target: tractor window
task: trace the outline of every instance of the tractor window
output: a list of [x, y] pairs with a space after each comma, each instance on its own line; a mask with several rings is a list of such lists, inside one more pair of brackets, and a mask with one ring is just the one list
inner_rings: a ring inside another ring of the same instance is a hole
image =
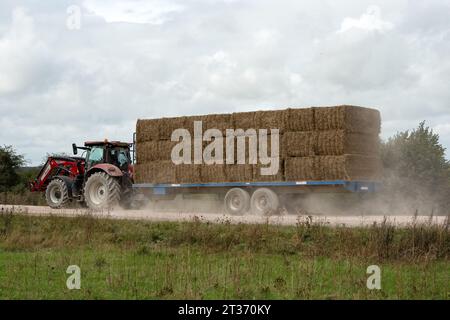
[[117, 166], [123, 170], [127, 168], [129, 163], [130, 163], [130, 159], [128, 150], [126, 149], [116, 148], [118, 149], [113, 149], [111, 150], [111, 154], [112, 162], [117, 165]]
[[88, 162], [89, 166], [90, 167], [91, 167], [96, 164], [104, 162], [103, 161], [103, 155], [104, 149], [101, 147], [93, 147], [90, 151], [88, 156], [89, 156]]

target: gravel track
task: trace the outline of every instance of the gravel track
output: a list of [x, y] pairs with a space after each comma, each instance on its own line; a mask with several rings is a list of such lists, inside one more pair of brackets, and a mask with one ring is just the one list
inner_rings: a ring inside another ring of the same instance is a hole
[[[103, 217], [117, 219], [131, 219], [157, 221], [191, 221], [200, 219], [202, 221], [216, 223], [224, 223], [222, 222], [236, 223], [257, 224], [266, 223], [282, 225], [294, 225], [299, 221], [304, 221], [309, 218], [305, 216], [288, 215], [272, 216], [268, 217], [264, 216], [249, 215], [239, 216], [232, 216], [220, 213], [190, 212], [163, 212], [150, 209], [134, 210], [118, 210], [95, 212], [85, 209], [51, 209], [45, 206], [22, 206], [0, 205], [0, 213], [14, 209], [14, 211], [32, 215], [47, 215], [66, 216], [71, 217], [86, 214], [91, 214], [98, 217]], [[344, 225], [350, 227], [370, 226], [375, 223], [382, 223], [385, 218], [389, 222], [398, 226], [406, 226], [414, 221], [414, 216], [347, 216], [311, 215], [312, 222], [318, 222], [333, 226], [337, 226]], [[446, 216], [417, 216], [415, 222], [424, 223], [441, 224], [445, 222]]]

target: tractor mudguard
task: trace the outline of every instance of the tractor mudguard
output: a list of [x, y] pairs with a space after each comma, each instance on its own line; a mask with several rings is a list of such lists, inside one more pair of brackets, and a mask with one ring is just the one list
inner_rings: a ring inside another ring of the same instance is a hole
[[104, 163], [100, 164], [98, 164], [94, 166], [87, 172], [87, 176], [89, 176], [93, 173], [95, 172], [102, 171], [111, 176], [115, 177], [119, 177], [123, 176], [123, 172], [116, 166], [112, 164]]

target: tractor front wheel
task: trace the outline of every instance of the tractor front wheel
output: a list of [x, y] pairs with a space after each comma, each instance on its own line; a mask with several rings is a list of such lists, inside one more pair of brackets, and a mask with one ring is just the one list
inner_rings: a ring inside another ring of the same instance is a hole
[[66, 184], [63, 180], [59, 179], [53, 179], [48, 185], [46, 189], [45, 195], [48, 206], [54, 209], [58, 209], [64, 207], [68, 203], [69, 199], [69, 193], [68, 188]]
[[103, 209], [107, 209], [112, 208], [118, 205], [120, 200], [121, 194], [121, 188], [119, 183], [117, 179], [112, 177], [107, 174], [103, 172], [98, 172], [91, 175], [88, 179], [85, 186], [84, 193], [85, 202], [90, 209], [98, 210]]

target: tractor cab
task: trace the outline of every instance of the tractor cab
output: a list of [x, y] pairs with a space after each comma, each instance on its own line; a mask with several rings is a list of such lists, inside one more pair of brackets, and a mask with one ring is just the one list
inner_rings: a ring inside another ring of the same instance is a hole
[[85, 173], [97, 166], [104, 164], [109, 164], [115, 166], [123, 172], [128, 172], [132, 164], [130, 152], [131, 144], [123, 142], [104, 140], [106, 141], [91, 141], [85, 142], [84, 147], [79, 147], [73, 144], [73, 153], [77, 155], [78, 149], [86, 150]]

